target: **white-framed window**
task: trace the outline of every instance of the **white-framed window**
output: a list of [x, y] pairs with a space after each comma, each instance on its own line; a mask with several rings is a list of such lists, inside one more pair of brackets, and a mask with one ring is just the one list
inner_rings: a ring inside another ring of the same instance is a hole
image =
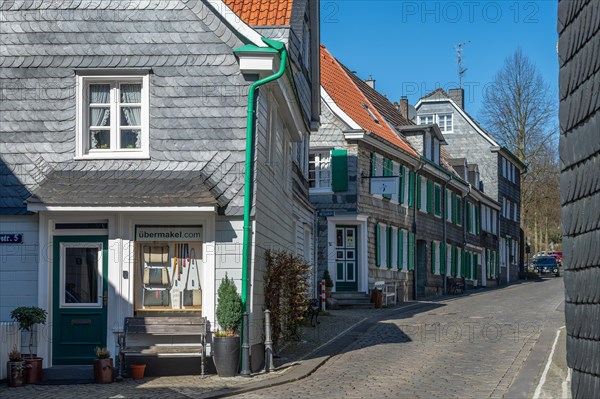
[[428, 179], [423, 177], [420, 182], [420, 188], [421, 196], [420, 198], [421, 202], [420, 211], [426, 213], [427, 211], [427, 203], [428, 199], [427, 192], [427, 183]]
[[85, 159], [144, 159], [149, 158], [149, 77], [148, 72], [137, 74], [120, 74], [77, 75], [77, 117], [76, 158]]
[[492, 210], [492, 232], [493, 234], [497, 234], [497, 223], [498, 213], [496, 210]]
[[453, 132], [453, 115], [451, 114], [442, 114], [438, 115], [438, 124], [442, 133], [449, 133]]
[[408, 231], [406, 230], [402, 230], [403, 234], [402, 235], [402, 268], [400, 268], [404, 271], [408, 271]]
[[452, 268], [451, 264], [452, 258], [452, 245], [448, 244], [447, 243], [446, 254], [446, 276], [450, 276], [451, 274]]
[[315, 189], [327, 190], [331, 190], [331, 183], [332, 179], [331, 172], [331, 150], [319, 151], [311, 152], [309, 156], [308, 171], [308, 176], [309, 186], [311, 190]]
[[424, 115], [419, 115], [418, 118], [419, 125], [430, 124], [434, 123], [434, 119], [435, 119], [433, 114], [426, 114]]
[[447, 222], [452, 222], [452, 216], [454, 211], [452, 205], [451, 189], [446, 189], [446, 206], [445, 210], [446, 214], [446, 218]]
[[517, 216], [518, 212], [517, 207], [517, 203], [513, 203], [513, 220], [516, 222], [518, 220]]

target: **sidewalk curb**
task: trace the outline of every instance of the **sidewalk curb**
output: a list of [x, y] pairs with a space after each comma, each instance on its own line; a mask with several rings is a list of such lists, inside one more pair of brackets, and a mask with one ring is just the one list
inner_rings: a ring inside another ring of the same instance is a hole
[[238, 388], [227, 388], [210, 392], [196, 397], [199, 399], [222, 398], [260, 390], [285, 384], [303, 379], [311, 375], [332, 357], [342, 352], [354, 342], [365, 334], [380, 321], [392, 314], [401, 314], [427, 307], [435, 304], [428, 302], [413, 301], [415, 302], [408, 302], [398, 307], [387, 309], [385, 311], [361, 320], [322, 347], [318, 347], [306, 356], [310, 356], [313, 352], [317, 356], [311, 359], [301, 360], [299, 365], [293, 368], [279, 376], [255, 383], [251, 383], [246, 386]]

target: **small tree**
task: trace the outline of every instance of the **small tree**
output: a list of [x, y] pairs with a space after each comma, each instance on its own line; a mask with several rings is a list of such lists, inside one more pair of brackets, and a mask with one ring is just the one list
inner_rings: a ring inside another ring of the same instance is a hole
[[325, 281], [325, 286], [329, 288], [332, 288], [334, 285], [329, 272], [327, 268], [324, 272], [323, 277], [323, 278]]
[[235, 336], [236, 334], [242, 319], [242, 303], [240, 295], [237, 293], [237, 289], [233, 280], [228, 278], [227, 274], [221, 281], [218, 291], [218, 302], [216, 312], [216, 317], [221, 330], [219, 335], [228, 336]]
[[14, 309], [10, 314], [11, 318], [19, 323], [19, 329], [22, 331], [29, 331], [30, 335], [29, 340], [29, 357], [33, 358], [32, 350], [33, 344], [34, 324], [46, 324], [47, 311], [35, 306], [27, 307], [23, 306]]

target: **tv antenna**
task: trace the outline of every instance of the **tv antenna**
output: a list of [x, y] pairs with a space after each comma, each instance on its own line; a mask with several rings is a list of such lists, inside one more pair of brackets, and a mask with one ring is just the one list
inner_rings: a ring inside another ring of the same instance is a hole
[[462, 54], [463, 46], [470, 43], [470, 41], [466, 41], [466, 42], [459, 43], [455, 46], [457, 53], [458, 66], [459, 84], [459, 88], [462, 88], [462, 78], [465, 73], [468, 69], [469, 68], [463, 68], [462, 63]]

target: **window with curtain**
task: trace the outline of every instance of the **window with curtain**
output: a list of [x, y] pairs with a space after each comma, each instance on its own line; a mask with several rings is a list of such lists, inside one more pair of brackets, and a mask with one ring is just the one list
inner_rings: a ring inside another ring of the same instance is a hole
[[81, 157], [98, 158], [113, 157], [130, 158], [145, 158], [149, 156], [149, 105], [148, 75], [140, 76], [78, 76], [79, 92], [78, 98], [80, 113], [78, 117], [78, 144], [77, 155]]

